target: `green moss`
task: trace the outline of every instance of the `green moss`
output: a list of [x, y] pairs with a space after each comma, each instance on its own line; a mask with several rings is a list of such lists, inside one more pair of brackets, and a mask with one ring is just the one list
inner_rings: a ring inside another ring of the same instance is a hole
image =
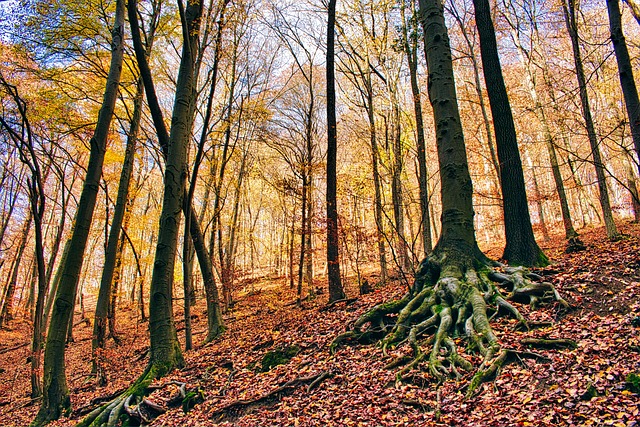
[[274, 367], [278, 365], [286, 364], [295, 356], [299, 353], [300, 349], [297, 345], [282, 347], [268, 352], [263, 356], [261, 365], [260, 372], [266, 372], [270, 370]]
[[639, 375], [635, 373], [629, 373], [626, 378], [626, 385], [627, 389], [635, 393], [640, 393], [640, 375]]
[[182, 408], [184, 413], [186, 413], [190, 410], [197, 404], [202, 403], [205, 399], [204, 390], [199, 387], [197, 389], [193, 390], [187, 392], [182, 402]]

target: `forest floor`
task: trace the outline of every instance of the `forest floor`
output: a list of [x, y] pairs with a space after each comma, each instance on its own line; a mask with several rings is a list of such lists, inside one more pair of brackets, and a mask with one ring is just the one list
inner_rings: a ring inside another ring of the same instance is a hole
[[[389, 360], [376, 345], [341, 346], [335, 355], [328, 353], [329, 344], [347, 325], [375, 304], [402, 296], [407, 287], [395, 281], [358, 297], [356, 288], [348, 288], [349, 296], [358, 299], [328, 307], [325, 294], [304, 302], [301, 308], [294, 306], [295, 296], [282, 278], [256, 280], [246, 286], [232, 312], [226, 316], [227, 331], [219, 340], [205, 346], [200, 345], [207, 322], [202, 301], [197, 305], [193, 319], [195, 349], [184, 353], [186, 367], [157, 382], [164, 387], [150, 395], [150, 400], [161, 405], [179, 390], [170, 381], [185, 382], [189, 391], [200, 387], [204, 401], [186, 413], [180, 407], [169, 410], [152, 421], [151, 425], [194, 426], [471, 426], [640, 426], [640, 400], [626, 382], [629, 373], [640, 374], [640, 225], [622, 223], [620, 229], [628, 236], [618, 242], [608, 242], [602, 229], [582, 230], [582, 238], [589, 248], [581, 253], [563, 254], [561, 238], [541, 244], [555, 263], [541, 272], [575, 309], [565, 313], [554, 303], [533, 311], [527, 306], [517, 306], [529, 320], [553, 323], [549, 326], [524, 332], [515, 330], [516, 321], [503, 317], [494, 320], [493, 327], [500, 341], [509, 348], [524, 349], [520, 341], [527, 337], [568, 338], [578, 343], [575, 349], [533, 350], [547, 359], [527, 359], [505, 366], [494, 381], [483, 384], [475, 397], [465, 400], [464, 389], [473, 373], [436, 385], [425, 372], [415, 372], [410, 383], [396, 383], [397, 369], [384, 369]], [[118, 313], [123, 343], [117, 347], [111, 342], [103, 355], [110, 384], [98, 389], [90, 375], [91, 326], [80, 322], [75, 329], [75, 342], [67, 348], [67, 373], [74, 411], [70, 418], [61, 419], [53, 425], [73, 425], [81, 413], [95, 407], [99, 399], [124, 389], [144, 370], [148, 345], [147, 324], [138, 322], [132, 308]], [[8, 330], [0, 330], [0, 425], [26, 425], [33, 419], [39, 403], [29, 400], [29, 326], [27, 321], [14, 321]], [[288, 362], [266, 370], [262, 360], [269, 351], [288, 348], [295, 354]], [[402, 347], [395, 351], [408, 353], [410, 349]]]

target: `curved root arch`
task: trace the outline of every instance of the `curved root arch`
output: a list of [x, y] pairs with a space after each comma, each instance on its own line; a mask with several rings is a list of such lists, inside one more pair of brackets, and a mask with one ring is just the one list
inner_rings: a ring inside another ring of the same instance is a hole
[[[165, 411], [165, 409], [144, 398], [155, 389], [151, 385], [153, 381], [162, 377], [171, 370], [170, 366], [159, 364], [150, 364], [136, 381], [126, 390], [112, 400], [100, 406], [91, 412], [78, 423], [75, 427], [100, 426], [114, 426], [118, 425], [122, 417], [136, 419], [138, 424], [147, 423], [151, 421], [147, 415], [141, 410], [143, 406], [149, 411], [159, 414]], [[186, 389], [184, 383], [170, 382], [169, 384], [176, 384], [180, 385], [179, 397], [178, 402], [181, 403], [186, 396]]]
[[518, 320], [527, 329], [527, 321], [510, 301], [528, 302], [533, 306], [546, 301], [556, 301], [567, 309], [570, 305], [561, 297], [552, 284], [543, 281], [540, 276], [522, 267], [509, 267], [484, 259], [472, 259], [467, 255], [449, 252], [431, 256], [423, 261], [418, 269], [412, 291], [400, 299], [375, 306], [355, 321], [351, 329], [335, 338], [330, 348], [333, 353], [342, 342], [349, 341], [368, 343], [379, 341], [385, 354], [388, 347], [409, 343], [413, 353], [411, 358], [393, 361], [388, 367], [398, 366], [408, 363], [398, 374], [399, 378], [411, 370], [425, 364], [429, 373], [439, 382], [449, 376], [461, 377], [460, 371], [472, 371], [473, 365], [460, 355], [453, 338], [462, 336], [467, 342], [468, 348], [480, 354], [483, 360], [468, 387], [467, 396], [471, 396], [481, 383], [495, 376], [512, 351], [502, 348], [491, 327], [488, 307], [493, 308], [494, 316], [499, 312], [505, 312]]

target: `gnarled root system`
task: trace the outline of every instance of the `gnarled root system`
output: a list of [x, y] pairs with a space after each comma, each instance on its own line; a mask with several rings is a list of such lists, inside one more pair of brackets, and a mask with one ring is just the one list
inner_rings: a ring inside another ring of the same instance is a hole
[[462, 371], [473, 371], [473, 365], [459, 353], [454, 337], [463, 337], [468, 348], [480, 354], [483, 359], [467, 387], [467, 396], [471, 396], [482, 382], [494, 378], [501, 368], [516, 352], [502, 347], [490, 325], [491, 318], [499, 313], [508, 314], [518, 320], [527, 329], [527, 321], [512, 302], [528, 302], [533, 306], [545, 301], [555, 301], [565, 308], [569, 308], [569, 304], [561, 297], [552, 284], [542, 281], [541, 277], [522, 267], [510, 267], [493, 262], [483, 257], [473, 257], [459, 252], [441, 251], [433, 254], [420, 264], [411, 292], [400, 299], [375, 306], [355, 321], [351, 329], [335, 338], [330, 347], [333, 353], [343, 342], [354, 341], [362, 343], [379, 342], [385, 354], [388, 348], [408, 342], [412, 350], [412, 356], [391, 362], [388, 366], [393, 367], [405, 365], [398, 373], [399, 379], [413, 369], [425, 367], [435, 380], [440, 381], [449, 376], [460, 377]]

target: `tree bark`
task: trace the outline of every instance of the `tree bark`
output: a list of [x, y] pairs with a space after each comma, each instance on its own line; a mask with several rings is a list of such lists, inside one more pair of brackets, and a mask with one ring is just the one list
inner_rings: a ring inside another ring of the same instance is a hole
[[87, 173], [75, 218], [75, 224], [70, 243], [69, 254], [64, 265], [59, 266], [62, 270], [61, 279], [56, 296], [45, 348], [44, 365], [44, 392], [42, 404], [33, 424], [41, 425], [58, 418], [70, 410], [71, 404], [66, 380], [64, 355], [67, 326], [72, 313], [75, 295], [100, 183], [107, 139], [118, 93], [124, 50], [124, 18], [125, 4], [123, 0], [117, 0], [114, 26], [112, 32], [112, 57], [103, 100], [94, 134], [90, 142], [91, 149]]
[[[401, 1], [401, 12], [403, 16], [403, 30], [404, 48], [410, 74], [410, 81], [413, 100], [414, 113], [416, 122], [416, 137], [417, 159], [419, 171], [419, 186], [421, 217], [420, 222], [423, 250], [425, 255], [431, 252], [433, 246], [431, 234], [429, 211], [428, 172], [426, 160], [426, 147], [420, 88], [418, 84], [417, 67], [418, 69], [417, 50], [417, 21], [412, 17], [408, 22], [405, 16], [405, 2]], [[409, 25], [411, 26], [411, 35], [408, 29]], [[415, 10], [413, 14], [415, 17]]]
[[[200, 224], [194, 209], [189, 207], [190, 219], [189, 225], [191, 236], [199, 263], [206, 293], [208, 326], [206, 341], [208, 342], [214, 339], [222, 333], [224, 328], [219, 302], [219, 298], [214, 276], [211, 255], [206, 247]], [[137, 18], [137, 8], [135, 0], [129, 0], [128, 5], [128, 15], [136, 57], [144, 84], [149, 106], [163, 156], [167, 161], [169, 153], [169, 145], [170, 137], [165, 124], [155, 90], [151, 73], [142, 43]], [[185, 193], [183, 197], [186, 201], [188, 197]]]
[[[122, 229], [128, 197], [134, 162], [137, 142], [137, 136], [139, 129], [142, 110], [143, 92], [144, 88], [141, 79], [138, 79], [134, 101], [134, 107], [129, 129], [116, 202], [105, 254], [105, 259], [95, 312], [95, 316], [92, 340], [93, 373], [103, 372], [98, 369], [97, 351], [104, 348], [107, 329], [107, 320], [112, 290], [118, 255], [122, 251], [121, 237]], [[99, 375], [99, 385], [106, 386], [106, 379], [105, 375]], [[116, 309], [112, 306], [111, 310]]]
[[340, 275], [337, 197], [337, 124], [335, 104], [336, 100], [335, 87], [335, 64], [334, 51], [336, 7], [336, 0], [329, 0], [328, 7], [327, 41], [326, 64], [327, 106], [328, 143], [327, 148], [327, 183], [326, 200], [327, 222], [327, 252], [328, 274], [329, 303], [345, 297]]
[[[607, 6], [609, 18], [611, 38], [613, 44], [619, 72], [619, 78], [625, 102], [633, 143], [637, 157], [640, 161], [640, 103], [633, 73], [633, 69], [622, 28], [619, 0], [607, 0]], [[640, 172], [640, 163], [637, 164]]]
[[500, 180], [502, 188], [506, 246], [502, 257], [513, 265], [543, 266], [548, 264], [548, 259], [536, 243], [531, 224], [521, 159], [518, 148], [515, 127], [498, 55], [495, 33], [488, 0], [474, 0], [475, 17], [479, 35], [483, 69], [494, 125], [498, 158], [500, 162]]
[[586, 79], [580, 51], [578, 28], [576, 18], [576, 7], [575, 0], [563, 0], [562, 4], [565, 22], [572, 44], [573, 55], [576, 75], [578, 82], [583, 118], [585, 122], [598, 184], [599, 194], [599, 199], [603, 215], [607, 236], [611, 241], [620, 238], [613, 217], [609, 197], [604, 166], [599, 149], [599, 143], [590, 109]]

